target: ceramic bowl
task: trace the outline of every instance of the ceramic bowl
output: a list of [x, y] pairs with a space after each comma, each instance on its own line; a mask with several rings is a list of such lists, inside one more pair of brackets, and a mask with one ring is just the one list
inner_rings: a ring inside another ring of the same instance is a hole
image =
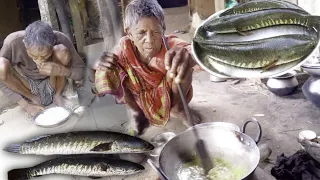
[[320, 64], [304, 64], [300, 67], [309, 74], [312, 75], [320, 76]]

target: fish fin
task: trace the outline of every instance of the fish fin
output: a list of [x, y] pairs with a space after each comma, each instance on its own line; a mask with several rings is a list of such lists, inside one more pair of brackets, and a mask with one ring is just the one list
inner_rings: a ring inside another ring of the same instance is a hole
[[51, 136], [52, 135], [41, 135], [43, 136], [34, 137], [36, 138], [29, 139], [24, 142], [29, 143], [30, 143], [38, 140], [43, 138]]
[[108, 143], [106, 143], [100, 144], [96, 146], [92, 149], [90, 151], [102, 152], [111, 150], [112, 144], [114, 143], [110, 142]]
[[13, 144], [11, 145], [10, 145], [4, 148], [3, 150], [7, 152], [16, 153], [20, 153], [21, 148], [21, 144]]
[[27, 168], [23, 169], [14, 169], [9, 171], [8, 174], [8, 180], [27, 180], [31, 178], [28, 175], [29, 169]]
[[264, 69], [260, 72], [262, 73], [271, 68], [275, 67], [276, 64], [278, 60], [275, 60], [273, 61], [266, 66], [262, 68]]
[[107, 171], [109, 169], [109, 165], [107, 163], [101, 162], [99, 163], [102, 171]]
[[99, 179], [103, 177], [101, 177], [89, 176], [89, 178], [94, 179]]

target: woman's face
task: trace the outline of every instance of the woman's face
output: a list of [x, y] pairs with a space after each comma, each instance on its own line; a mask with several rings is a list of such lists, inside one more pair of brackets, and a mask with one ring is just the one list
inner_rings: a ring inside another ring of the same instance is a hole
[[160, 51], [162, 44], [162, 29], [158, 20], [154, 17], [144, 17], [139, 20], [139, 21], [136, 26], [133, 27], [129, 33], [129, 36], [131, 40], [137, 48], [141, 56], [146, 59], [154, 57]]

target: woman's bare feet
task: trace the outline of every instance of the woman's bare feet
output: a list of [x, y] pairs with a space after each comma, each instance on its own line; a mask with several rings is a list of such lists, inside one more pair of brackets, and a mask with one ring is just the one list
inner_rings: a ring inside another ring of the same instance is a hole
[[200, 124], [202, 120], [202, 115], [197, 111], [191, 108], [189, 108], [192, 120], [193, 121], [191, 125], [190, 122], [189, 123], [185, 112], [184, 109], [178, 112], [171, 112], [170, 115], [178, 119], [181, 119], [183, 124], [187, 127], [189, 127], [193, 126], [197, 124]]

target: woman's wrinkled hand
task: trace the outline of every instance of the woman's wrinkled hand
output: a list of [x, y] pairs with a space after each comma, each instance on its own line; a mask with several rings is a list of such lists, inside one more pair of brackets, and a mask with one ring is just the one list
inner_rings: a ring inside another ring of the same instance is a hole
[[96, 70], [100, 70], [107, 71], [114, 69], [114, 68], [116, 65], [118, 61], [118, 57], [115, 54], [107, 52], [104, 52], [100, 58], [96, 63], [93, 68]]
[[195, 65], [195, 62], [192, 56], [186, 48], [182, 47], [177, 47], [175, 46], [166, 52], [165, 57], [165, 67], [169, 74], [172, 79], [174, 78], [176, 83], [180, 83], [181, 81], [184, 77], [187, 71]]

